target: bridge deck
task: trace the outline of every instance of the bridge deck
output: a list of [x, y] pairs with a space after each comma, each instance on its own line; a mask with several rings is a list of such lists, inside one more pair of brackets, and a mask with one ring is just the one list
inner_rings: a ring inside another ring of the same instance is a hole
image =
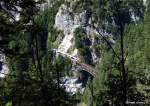
[[73, 57], [73, 56], [63, 52], [59, 51], [55, 49], [56, 53], [58, 53], [71, 59], [72, 61], [76, 63], [83, 68], [83, 70], [89, 73], [93, 76], [97, 75], [96, 74], [96, 72], [95, 68], [85, 63], [82, 63], [79, 58], [75, 57]]

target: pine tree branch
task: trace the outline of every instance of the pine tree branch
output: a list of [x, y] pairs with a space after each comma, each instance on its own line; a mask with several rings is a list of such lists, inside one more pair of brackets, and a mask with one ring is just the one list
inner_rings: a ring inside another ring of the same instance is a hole
[[89, 26], [96, 30], [102, 38], [103, 40], [104, 38], [104, 40], [108, 45], [111, 49], [117, 58], [120, 60], [120, 58], [115, 51], [111, 44], [106, 38], [105, 36], [100, 33], [99, 28], [95, 27], [94, 25], [88, 24], [88, 26]]

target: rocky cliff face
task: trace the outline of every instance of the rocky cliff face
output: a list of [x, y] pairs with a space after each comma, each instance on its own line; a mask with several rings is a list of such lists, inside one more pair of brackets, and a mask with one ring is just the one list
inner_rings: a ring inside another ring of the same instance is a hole
[[8, 74], [9, 70], [7, 64], [5, 55], [1, 52], [0, 53], [0, 78], [3, 78]]
[[61, 43], [58, 48], [59, 51], [70, 54], [73, 56], [77, 57], [79, 56], [78, 49], [79, 48], [75, 47], [75, 41], [74, 37], [75, 39], [75, 35], [74, 33], [76, 29], [80, 27], [81, 28], [85, 29], [87, 38], [88, 38], [90, 42], [91, 42], [90, 47], [91, 48], [89, 52], [91, 53], [88, 53], [92, 55], [92, 61], [95, 62], [98, 58], [97, 54], [95, 52], [92, 48], [95, 43], [97, 43], [99, 42], [94, 39], [94, 35], [95, 35], [98, 33], [91, 27], [87, 25], [91, 22], [90, 21], [87, 17], [86, 11], [84, 11], [80, 13], [74, 13], [71, 8], [66, 6], [67, 5], [62, 4], [58, 11], [56, 16], [55, 19], [55, 27], [60, 30], [62, 30], [65, 36], [64, 37]]
[[[93, 64], [97, 63], [101, 56], [101, 45], [105, 44], [104, 43], [104, 42], [100, 36], [100, 34], [106, 37], [112, 44], [115, 43], [116, 35], [118, 34], [113, 34], [115, 33], [111, 32], [111, 27], [117, 27], [117, 23], [115, 19], [115, 17], [108, 17], [108, 20], [106, 20], [105, 24], [107, 28], [106, 30], [103, 29], [98, 27], [98, 19], [97, 21], [95, 16], [94, 18], [94, 13], [90, 13], [87, 9], [77, 9], [82, 11], [76, 12], [73, 8], [74, 5], [78, 5], [77, 3], [81, 1], [79, 0], [65, 0], [64, 3], [65, 4], [61, 4], [55, 17], [55, 23], [54, 27], [58, 30], [60, 30], [62, 31], [64, 36], [63, 37], [59, 37], [62, 35], [58, 35], [59, 38], [63, 38], [64, 39], [59, 39], [60, 44], [58, 46], [58, 50], [62, 52], [67, 53], [75, 57], [78, 57], [83, 60], [90, 60], [89, 64]], [[127, 24], [131, 22], [135, 22], [135, 24], [142, 18], [143, 10], [143, 9], [138, 10], [134, 10], [132, 6], [131, 7], [130, 11], [125, 15], [129, 15], [125, 21]], [[85, 30], [85, 33], [81, 36], [85, 36], [82, 38], [87, 40], [80, 40], [83, 47], [83, 45], [88, 43], [88, 47], [84, 48], [86, 49], [88, 48], [87, 52], [81, 53], [78, 47], [76, 45], [76, 37], [75, 33], [78, 28]], [[143, 5], [147, 6], [146, 5], [146, 0], [143, 0]], [[97, 27], [97, 29], [96, 29], [89, 25], [93, 25]], [[82, 56], [83, 54], [88, 56]], [[95, 0], [94, 4], [96, 2]], [[110, 28], [109, 26], [110, 24]]]

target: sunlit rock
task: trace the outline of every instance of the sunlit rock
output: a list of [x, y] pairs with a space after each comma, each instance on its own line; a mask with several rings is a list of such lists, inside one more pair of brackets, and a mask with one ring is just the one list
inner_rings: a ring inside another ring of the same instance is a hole
[[1, 52], [0, 53], [0, 78], [4, 78], [8, 73], [9, 72], [9, 68], [8, 68], [5, 55]]

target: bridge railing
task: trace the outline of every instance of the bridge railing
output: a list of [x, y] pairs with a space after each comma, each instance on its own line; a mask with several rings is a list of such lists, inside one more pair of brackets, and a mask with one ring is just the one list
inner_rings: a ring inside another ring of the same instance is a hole
[[94, 68], [91, 66], [81, 62], [79, 58], [75, 57], [64, 52], [62, 52], [56, 49], [51, 49], [54, 51], [56, 52], [54, 53], [58, 53], [64, 56], [68, 57], [75, 63], [79, 65], [86, 71], [94, 76], [95, 76], [96, 73], [94, 72], [96, 72]]

